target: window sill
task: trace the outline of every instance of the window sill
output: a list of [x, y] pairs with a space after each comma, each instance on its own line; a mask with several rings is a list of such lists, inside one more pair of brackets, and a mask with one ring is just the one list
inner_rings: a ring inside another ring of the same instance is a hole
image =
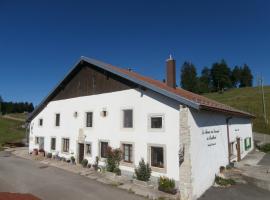
[[129, 162], [121, 161], [120, 164], [122, 166], [130, 167], [134, 168], [135, 167], [134, 162]]
[[155, 172], [162, 173], [166, 173], [166, 168], [164, 167], [162, 168], [151, 166], [152, 171]]

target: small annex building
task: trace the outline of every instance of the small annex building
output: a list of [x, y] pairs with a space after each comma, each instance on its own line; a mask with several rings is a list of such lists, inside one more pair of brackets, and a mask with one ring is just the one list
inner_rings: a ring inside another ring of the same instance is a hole
[[72, 69], [35, 109], [28, 118], [29, 128], [29, 152], [36, 148], [43, 150], [68, 159], [73, 155], [78, 163], [83, 159], [88, 159], [89, 163], [94, 163], [97, 155], [101, 160], [100, 164], [104, 165], [107, 146], [123, 149], [123, 159], [120, 166], [122, 173], [130, 176], [134, 175], [134, 169], [142, 158], [149, 163], [152, 169], [153, 180], [161, 176], [166, 176], [174, 179], [177, 183], [182, 199], [196, 199], [201, 195], [213, 184], [215, 177], [221, 166], [225, 166], [234, 161], [239, 161], [253, 149], [252, 120], [253, 116], [249, 113], [238, 110], [231, 107], [176, 87], [176, 79], [175, 60], [170, 57], [166, 62], [166, 82], [158, 81], [141, 75], [129, 69], [123, 69], [91, 58], [81, 57]]

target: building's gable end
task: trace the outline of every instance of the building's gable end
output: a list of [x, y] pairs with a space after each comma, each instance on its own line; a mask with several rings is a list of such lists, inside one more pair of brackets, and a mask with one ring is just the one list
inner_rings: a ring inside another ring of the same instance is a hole
[[66, 80], [62, 83], [58, 92], [52, 99], [51, 101], [60, 100], [78, 97], [112, 92], [125, 90], [137, 87], [135, 84], [111, 73], [97, 67], [93, 65], [87, 63], [83, 63], [81, 67], [80, 67]]

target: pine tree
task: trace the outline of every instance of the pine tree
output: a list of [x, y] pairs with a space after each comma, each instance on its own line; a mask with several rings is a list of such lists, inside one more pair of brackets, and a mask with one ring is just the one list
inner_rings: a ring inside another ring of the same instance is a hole
[[211, 71], [208, 67], [204, 67], [202, 70], [201, 75], [199, 79], [198, 88], [199, 86], [199, 93], [207, 93], [211, 91]]
[[231, 78], [232, 86], [234, 87], [238, 87], [240, 83], [241, 76], [241, 72], [242, 70], [239, 66], [235, 66], [233, 70], [232, 71]]
[[194, 65], [190, 62], [184, 62], [181, 69], [181, 87], [186, 90], [197, 93], [198, 91], [198, 81], [196, 69]]
[[211, 70], [211, 74], [213, 85], [216, 91], [222, 91], [226, 88], [230, 88], [232, 87], [231, 78], [230, 80], [231, 74], [231, 69], [230, 69], [225, 61], [226, 60], [221, 60], [221, 62], [214, 63], [212, 66]]
[[254, 84], [252, 84], [253, 80], [253, 76], [250, 69], [248, 65], [244, 64], [244, 65], [241, 70], [240, 86], [241, 87], [250, 87]]
[[145, 181], [149, 181], [149, 180], [151, 176], [151, 169], [148, 163], [145, 163], [144, 159], [142, 159], [139, 163], [138, 169], [137, 167], [135, 170], [136, 177], [138, 180]]

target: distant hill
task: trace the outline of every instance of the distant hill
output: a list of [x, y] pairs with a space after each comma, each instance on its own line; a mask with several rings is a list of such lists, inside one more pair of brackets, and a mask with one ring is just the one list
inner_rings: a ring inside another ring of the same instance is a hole
[[[254, 114], [256, 117], [256, 119], [254, 119], [253, 130], [256, 132], [270, 134], [270, 123], [266, 128], [263, 117], [262, 96], [260, 88], [256, 87], [247, 87], [249, 88], [245, 88], [231, 89], [221, 94], [219, 93], [212, 93], [204, 94], [204, 96], [217, 101], [247, 112]], [[270, 86], [266, 86], [264, 87], [265, 95], [266, 109], [268, 121], [270, 122]]]
[[21, 126], [25, 123], [22, 121], [15, 120], [13, 119], [5, 118], [2, 116], [0, 116], [0, 151], [2, 150], [2, 146], [9, 142], [20, 142], [24, 137], [25, 139], [25, 129]]

